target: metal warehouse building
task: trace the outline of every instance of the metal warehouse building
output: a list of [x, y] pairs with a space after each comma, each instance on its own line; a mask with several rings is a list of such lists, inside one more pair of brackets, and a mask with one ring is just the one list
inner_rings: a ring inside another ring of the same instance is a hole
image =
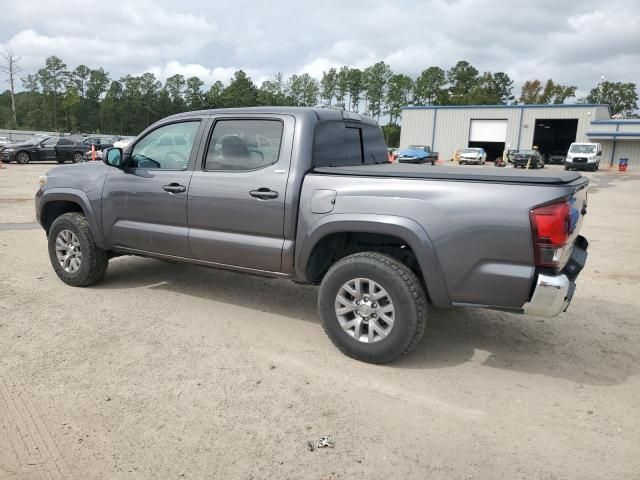
[[410, 145], [430, 145], [434, 151], [439, 152], [440, 160], [446, 161], [453, 158], [457, 150], [468, 147], [483, 147], [489, 161], [501, 156], [504, 149], [532, 149], [535, 145], [543, 154], [566, 153], [572, 142], [594, 142], [602, 144], [601, 168], [618, 162], [618, 158], [628, 158], [630, 168], [640, 168], [640, 120], [612, 120], [607, 105], [588, 104], [558, 105], [518, 105], [405, 107], [402, 112], [401, 149], [406, 148]]

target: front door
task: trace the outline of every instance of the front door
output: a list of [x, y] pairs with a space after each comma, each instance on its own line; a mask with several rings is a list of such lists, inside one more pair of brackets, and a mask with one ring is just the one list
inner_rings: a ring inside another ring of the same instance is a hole
[[284, 236], [285, 197], [290, 164], [294, 125], [294, 118], [286, 115], [253, 115], [249, 118], [228, 116], [216, 118], [210, 135], [202, 164], [196, 165], [188, 194], [189, 240], [193, 258], [210, 262], [274, 272], [280, 271]]
[[112, 247], [184, 257], [191, 257], [188, 242], [187, 209], [187, 197], [196, 153], [193, 145], [197, 145], [202, 128], [201, 119], [164, 124], [146, 134], [129, 150], [131, 154], [125, 155], [125, 165], [123, 169], [112, 168], [105, 182], [102, 204], [102, 224], [106, 241]]

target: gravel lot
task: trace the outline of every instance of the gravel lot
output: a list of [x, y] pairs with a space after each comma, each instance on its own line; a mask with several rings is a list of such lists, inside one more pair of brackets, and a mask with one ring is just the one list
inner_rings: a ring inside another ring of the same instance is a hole
[[[143, 258], [123, 257], [112, 260], [104, 283], [90, 289], [73, 289], [60, 282], [49, 265], [44, 232], [34, 223], [33, 202], [36, 178], [54, 165], [9, 165], [0, 175], [0, 479], [176, 478], [310, 479], [640, 479], [640, 220], [640, 175], [611, 172], [590, 173], [589, 211], [583, 232], [591, 242], [589, 260], [570, 310], [557, 319], [541, 319], [484, 310], [432, 311], [424, 340], [410, 356], [384, 367], [361, 364], [340, 354], [325, 337], [316, 314], [316, 289], [287, 282]], [[309, 451], [306, 442], [329, 434], [336, 447]]]

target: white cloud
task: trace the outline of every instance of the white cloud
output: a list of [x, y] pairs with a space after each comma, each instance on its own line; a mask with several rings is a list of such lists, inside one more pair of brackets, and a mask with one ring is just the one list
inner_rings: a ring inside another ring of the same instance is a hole
[[113, 7], [96, 0], [4, 0], [0, 25], [0, 48], [8, 47], [23, 58], [21, 66], [25, 72], [38, 70], [48, 55], [58, 55], [72, 68], [81, 62], [94, 67], [103, 66], [115, 79], [127, 73], [151, 71], [163, 80], [172, 74], [197, 75], [208, 85], [217, 80], [227, 81], [236, 69], [243, 69], [258, 83], [275, 72], [296, 73], [306, 71], [318, 78], [326, 69], [347, 64], [362, 68], [380, 60], [390, 63], [394, 70], [414, 76], [432, 64], [448, 69], [458, 60], [467, 60], [480, 70], [507, 71], [518, 84], [530, 78], [550, 79], [578, 86], [585, 93], [604, 75], [613, 80], [637, 81], [640, 77], [640, 3], [636, 0], [585, 0], [578, 2], [551, 0], [412, 0], [393, 2], [385, 0], [326, 0], [319, 2], [244, 0], [227, 5], [201, 0], [126, 0]]

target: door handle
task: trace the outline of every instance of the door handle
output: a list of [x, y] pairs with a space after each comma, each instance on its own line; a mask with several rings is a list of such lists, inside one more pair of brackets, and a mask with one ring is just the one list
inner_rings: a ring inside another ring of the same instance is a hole
[[182, 193], [186, 191], [186, 187], [182, 185], [176, 183], [173, 183], [163, 186], [163, 190], [164, 190], [172, 194]]
[[273, 191], [268, 188], [262, 187], [264, 188], [260, 188], [257, 190], [253, 190], [248, 193], [253, 197], [264, 200], [269, 199], [274, 199], [278, 197], [279, 193], [275, 191]]

